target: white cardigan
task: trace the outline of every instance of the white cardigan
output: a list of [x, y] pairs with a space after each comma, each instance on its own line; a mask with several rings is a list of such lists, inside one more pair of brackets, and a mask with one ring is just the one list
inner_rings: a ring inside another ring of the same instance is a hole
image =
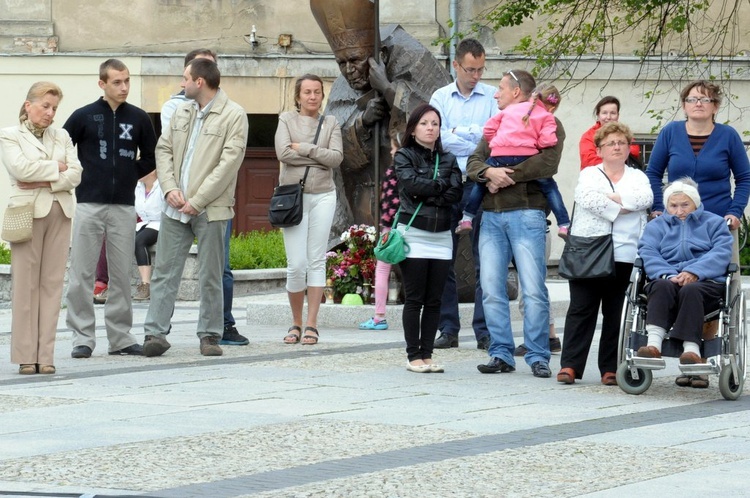
[[[632, 263], [636, 258], [638, 241], [646, 223], [646, 210], [652, 205], [653, 195], [648, 178], [642, 171], [626, 166], [623, 176], [614, 186], [614, 191], [621, 196], [622, 206], [606, 196], [612, 192], [612, 186], [603, 172], [602, 165], [584, 168], [581, 172], [575, 191], [575, 209], [570, 234], [578, 236], [597, 236], [607, 234], [611, 229], [614, 245], [615, 261]], [[631, 212], [621, 214], [622, 207]]]

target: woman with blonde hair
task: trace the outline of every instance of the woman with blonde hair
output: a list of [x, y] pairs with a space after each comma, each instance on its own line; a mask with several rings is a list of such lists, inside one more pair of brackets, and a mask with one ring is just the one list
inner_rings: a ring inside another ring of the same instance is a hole
[[80, 183], [82, 168], [69, 135], [64, 129], [50, 128], [63, 93], [58, 86], [49, 82], [37, 82], [32, 85], [21, 108], [20, 125], [3, 129], [0, 133], [0, 147], [4, 164], [10, 176], [11, 192], [8, 207], [33, 206], [33, 224], [31, 240], [11, 242], [12, 297], [11, 362], [20, 365], [19, 374], [54, 374], [54, 344], [63, 288], [63, 282], [70, 240], [71, 221], [76, 203], [74, 189]]
[[[324, 97], [323, 80], [317, 75], [307, 74], [297, 79], [294, 97], [297, 111], [284, 112], [280, 116], [275, 138], [276, 153], [281, 162], [280, 184], [293, 184], [304, 180], [303, 201], [303, 217], [299, 225], [282, 229], [287, 260], [287, 289], [293, 323], [284, 339], [287, 344], [315, 345], [318, 341], [317, 317], [323, 295], [326, 276], [326, 249], [337, 202], [337, 198], [332, 169], [339, 167], [343, 157], [341, 127], [334, 116], [325, 116], [320, 113]], [[305, 295], [307, 293], [308, 313], [304, 328], [302, 318]]]

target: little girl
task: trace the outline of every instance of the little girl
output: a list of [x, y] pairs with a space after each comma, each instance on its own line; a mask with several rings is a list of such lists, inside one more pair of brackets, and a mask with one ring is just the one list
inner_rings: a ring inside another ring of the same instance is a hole
[[[484, 128], [484, 136], [491, 148], [491, 156], [486, 163], [492, 167], [513, 167], [531, 156], [538, 154], [541, 148], [553, 147], [557, 144], [556, 125], [553, 115], [561, 100], [561, 95], [555, 86], [544, 84], [536, 88], [529, 102], [511, 104], [489, 119]], [[567, 237], [570, 220], [557, 185], [553, 178], [536, 180], [558, 222], [558, 235], [563, 238]], [[476, 183], [471, 193], [465, 208], [463, 217], [456, 229], [458, 234], [472, 230], [472, 220], [478, 211], [487, 188], [484, 184]]]

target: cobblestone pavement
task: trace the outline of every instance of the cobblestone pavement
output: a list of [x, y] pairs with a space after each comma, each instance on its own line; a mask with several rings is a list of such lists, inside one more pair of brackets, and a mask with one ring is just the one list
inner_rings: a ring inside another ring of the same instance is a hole
[[[476, 349], [471, 330], [463, 330], [461, 348], [436, 351], [435, 359], [446, 366], [445, 374], [415, 374], [407, 371], [400, 322], [391, 320], [391, 330], [374, 332], [322, 327], [319, 346], [283, 345], [284, 326], [245, 322], [245, 305], [252, 297], [234, 301], [240, 332], [252, 339], [249, 347], [224, 346], [224, 357], [200, 357], [195, 330], [197, 307], [189, 302], [176, 309], [170, 351], [158, 358], [107, 356], [102, 307], [98, 306], [98, 345], [91, 359], [70, 359], [70, 334], [61, 318], [56, 351], [58, 375], [20, 376], [9, 362], [10, 311], [0, 312], [0, 496], [301, 497], [571, 497], [750, 495], [750, 395], [733, 402], [722, 400], [715, 376], [706, 390], [675, 387], [676, 365], [655, 373], [654, 385], [640, 397], [600, 385], [594, 346], [583, 381], [566, 387], [551, 379], [535, 379], [521, 359], [514, 374], [480, 375], [475, 366], [486, 360], [486, 353]], [[142, 342], [146, 305], [136, 305], [134, 334]], [[552, 370], [559, 368], [559, 355], [553, 355]]]

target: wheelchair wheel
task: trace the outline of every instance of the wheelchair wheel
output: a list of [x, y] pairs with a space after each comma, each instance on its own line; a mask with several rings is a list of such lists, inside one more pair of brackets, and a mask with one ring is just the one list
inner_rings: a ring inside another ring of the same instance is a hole
[[731, 364], [723, 365], [719, 377], [719, 385], [722, 396], [727, 400], [737, 400], [740, 396], [743, 389], [746, 371], [746, 304], [744, 292], [741, 292], [737, 306], [737, 313], [735, 317], [734, 329], [730, 338], [730, 351], [734, 356], [736, 363], [738, 374], [736, 379]]
[[627, 362], [622, 362], [617, 369], [616, 377], [619, 387], [628, 394], [637, 395], [641, 394], [650, 388], [653, 378], [652, 371], [638, 368], [637, 371], [639, 378], [638, 380], [634, 379], [628, 366]]

